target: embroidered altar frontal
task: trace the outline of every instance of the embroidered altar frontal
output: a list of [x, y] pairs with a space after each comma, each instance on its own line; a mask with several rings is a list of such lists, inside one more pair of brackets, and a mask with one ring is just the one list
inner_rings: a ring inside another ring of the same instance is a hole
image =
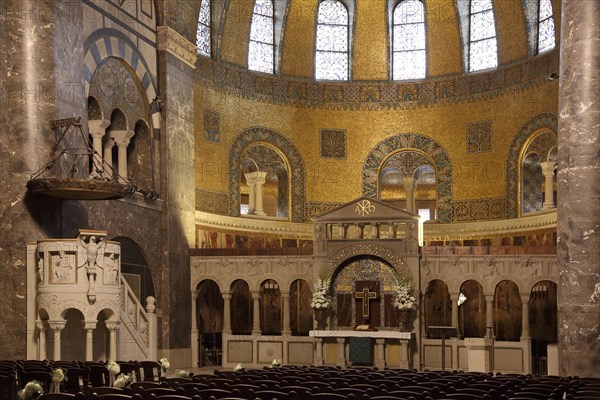
[[373, 339], [369, 337], [349, 337], [349, 344], [350, 347], [349, 352], [349, 362], [353, 365], [373, 365]]

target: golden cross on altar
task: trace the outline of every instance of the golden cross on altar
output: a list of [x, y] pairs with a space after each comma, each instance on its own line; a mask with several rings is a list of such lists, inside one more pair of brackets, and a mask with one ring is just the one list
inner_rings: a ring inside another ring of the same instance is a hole
[[362, 314], [363, 318], [368, 318], [370, 314], [369, 307], [371, 298], [372, 299], [374, 299], [378, 296], [376, 292], [371, 292], [368, 288], [364, 288], [362, 292], [358, 292], [357, 291], [355, 295], [357, 299], [361, 299], [362, 301]]

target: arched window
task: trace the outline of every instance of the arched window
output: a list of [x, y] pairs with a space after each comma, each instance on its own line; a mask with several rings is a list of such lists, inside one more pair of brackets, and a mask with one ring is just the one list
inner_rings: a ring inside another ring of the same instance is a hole
[[392, 72], [393, 80], [420, 79], [426, 77], [426, 50], [425, 19], [424, 4], [419, 0], [404, 0], [397, 5], [393, 11], [392, 32]]
[[199, 16], [198, 20], [197, 35], [197, 45], [199, 53], [204, 56], [211, 57], [211, 12], [210, 14], [211, 5], [210, 0], [202, 0], [201, 3]]
[[498, 63], [497, 56], [497, 44], [495, 23], [492, 0], [471, 0], [469, 12], [469, 58], [468, 60], [469, 72], [478, 71], [497, 67]]
[[349, 80], [349, 14], [347, 9], [340, 1], [332, 0], [325, 0], [320, 3], [318, 11], [316, 43], [315, 66], [315, 79], [320, 80]]
[[260, 319], [260, 329], [262, 335], [281, 335], [282, 329], [282, 299], [279, 285], [275, 280], [267, 279], [261, 284], [260, 291], [260, 307], [259, 311]]
[[251, 70], [273, 74], [274, 72], [274, 10], [272, 0], [256, 0], [254, 7], [251, 27], [248, 56], [248, 68]]
[[551, 0], [538, 0], [538, 13], [537, 34], [537, 52], [540, 53], [551, 50], [555, 47], [555, 29], [552, 9]]
[[556, 184], [556, 175], [555, 170], [557, 159], [557, 140], [554, 132], [547, 130], [542, 130], [532, 134], [526, 143], [519, 158], [520, 172], [519, 192], [520, 194], [520, 211], [521, 215], [532, 212], [555, 208]]

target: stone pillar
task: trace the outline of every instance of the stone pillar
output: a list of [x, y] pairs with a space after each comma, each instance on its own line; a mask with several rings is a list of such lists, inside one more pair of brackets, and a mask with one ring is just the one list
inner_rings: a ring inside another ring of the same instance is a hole
[[222, 293], [222, 297], [224, 302], [223, 323], [223, 334], [230, 334], [232, 333], [231, 326], [231, 310], [230, 306], [231, 298], [231, 294], [229, 293]]
[[192, 367], [200, 367], [199, 360], [199, 331], [197, 325], [197, 308], [196, 303], [199, 291], [197, 290], [192, 290], [191, 295], [191, 349]]
[[485, 338], [494, 338], [495, 334], [494, 333], [494, 322], [493, 305], [494, 295], [485, 295], [486, 305], [486, 331]]
[[43, 360], [47, 359], [46, 342], [46, 330], [45, 325], [43, 320], [37, 320], [36, 323], [38, 330], [38, 349], [37, 360]]
[[455, 327], [457, 330], [457, 336], [460, 337], [460, 332], [458, 332], [459, 328], [459, 314], [458, 299], [459, 295], [455, 294], [450, 294], [450, 299], [452, 308], [451, 315], [451, 326]]
[[400, 339], [400, 362], [399, 367], [405, 369], [411, 368], [410, 363], [410, 340], [408, 340]]
[[253, 306], [253, 325], [252, 334], [256, 335], [260, 335], [261, 334], [260, 323], [260, 295], [258, 291], [256, 292], [252, 292]]
[[135, 132], [129, 129], [127, 130], [119, 130], [111, 131], [110, 135], [116, 144], [118, 149], [118, 157], [117, 161], [118, 171], [118, 183], [125, 183], [128, 177], [127, 156], [127, 148], [130, 142], [130, 139], [134, 136]]
[[104, 155], [103, 160], [104, 170], [103, 170], [105, 178], [112, 180], [113, 178], [113, 169], [112, 164], [113, 166], [112, 149], [115, 144], [114, 140], [110, 137], [106, 141], [104, 147]]
[[96, 328], [97, 322], [96, 320], [84, 320], [83, 323], [83, 327], [86, 332], [85, 356], [85, 361], [93, 361], [93, 333]]
[[376, 367], [380, 369], [384, 369], [386, 367], [385, 350], [385, 339], [383, 338], [377, 338], [376, 340], [377, 358], [375, 362]]
[[337, 363], [336, 365], [340, 367], [344, 367], [346, 366], [345, 347], [345, 338], [336, 338], [337, 344], [338, 342], [337, 357]]
[[158, 336], [157, 317], [155, 312], [156, 308], [155, 304], [156, 300], [153, 296], [148, 296], [146, 299], [146, 309], [148, 321], [149, 339], [149, 359], [156, 360], [158, 359]]
[[109, 332], [109, 361], [116, 361], [118, 356], [117, 353], [117, 331], [119, 323], [118, 321], [105, 321], [106, 327]]
[[546, 161], [541, 163], [542, 170], [545, 180], [545, 200], [541, 209], [544, 210], [555, 208], [554, 200], [553, 196], [554, 178], [554, 171], [556, 163], [550, 161]]
[[248, 207], [248, 212], [247, 212], [249, 215], [254, 214], [255, 208], [255, 186], [254, 179], [252, 173], [245, 173], [246, 183], [248, 187], [249, 202]]
[[597, 25], [600, 18], [600, 1], [562, 0], [559, 92], [558, 175], [557, 179], [559, 204], [557, 219], [559, 277], [558, 282], [558, 338], [560, 375], [599, 377], [600, 344], [597, 327], [600, 322], [600, 238], [600, 165], [598, 159], [600, 148], [598, 129], [600, 125], [600, 110], [598, 106], [600, 89], [598, 48], [600, 43], [600, 30]]
[[316, 352], [315, 359], [314, 361], [316, 366], [321, 366], [324, 364], [323, 353], [323, 340], [320, 338], [315, 338], [315, 348]]
[[291, 335], [290, 318], [290, 293], [281, 293], [282, 299], [282, 311], [283, 315], [282, 332], [283, 335]]
[[103, 157], [102, 140], [106, 132], [106, 128], [110, 125], [110, 121], [102, 119], [100, 120], [89, 120], [88, 123], [89, 134], [92, 138], [92, 141], [94, 153], [92, 159], [93, 164], [90, 176], [92, 178], [98, 177], [102, 175], [103, 169]]
[[64, 328], [67, 322], [63, 320], [55, 321], [48, 321], [48, 323], [53, 332], [54, 351], [53, 358], [54, 361], [58, 361], [61, 360], [61, 332]]
[[404, 186], [406, 193], [406, 210], [412, 213], [416, 213], [415, 198], [415, 187], [416, 187], [414, 179], [412, 176], [404, 176]]
[[522, 341], [527, 340], [531, 340], [529, 326], [529, 294], [521, 295], [522, 309], [522, 333], [520, 339]]

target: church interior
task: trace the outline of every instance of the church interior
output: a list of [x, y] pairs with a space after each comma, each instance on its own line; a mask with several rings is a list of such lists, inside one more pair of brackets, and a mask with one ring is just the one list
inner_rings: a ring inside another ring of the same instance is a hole
[[4, 0], [0, 5], [0, 169], [0, 360], [168, 360], [173, 368], [262, 369], [276, 360], [284, 366], [355, 367], [600, 377], [600, 170], [599, 41], [600, 1], [586, 0]]

